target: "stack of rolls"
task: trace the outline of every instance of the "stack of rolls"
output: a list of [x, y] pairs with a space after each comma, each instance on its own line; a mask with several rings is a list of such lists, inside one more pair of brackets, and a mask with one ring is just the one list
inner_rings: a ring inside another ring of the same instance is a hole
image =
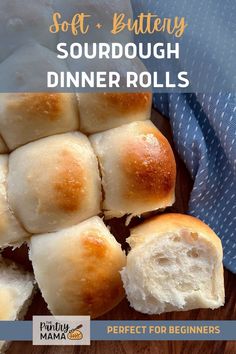
[[[168, 214], [162, 219], [152, 219], [131, 232], [130, 242], [131, 250], [127, 257], [119, 244], [106, 225], [106, 219], [139, 216], [144, 216], [148, 213], [163, 210], [175, 202], [176, 165], [173, 152], [167, 140], [149, 119], [151, 110], [151, 93], [85, 93], [80, 107], [82, 94], [40, 93], [1, 94], [0, 129], [4, 149], [10, 153], [0, 155], [1, 227], [0, 242], [1, 248], [20, 245], [27, 240], [30, 249], [29, 256], [32, 262], [35, 278], [51, 313], [55, 315], [90, 315], [93, 319], [102, 315], [118, 304], [126, 293], [132, 307], [141, 312], [150, 313], [206, 307], [216, 308], [222, 305], [224, 301], [222, 266], [222, 250], [220, 240], [206, 225], [187, 216]], [[86, 112], [85, 101], [93, 104]], [[187, 265], [192, 274], [187, 276]], [[198, 272], [202, 274], [197, 283]], [[170, 290], [165, 286], [170, 283]]]
[[[4, 147], [3, 152], [10, 152], [0, 156], [1, 224], [0, 244], [2, 249], [8, 246], [17, 246], [29, 239], [30, 253], [37, 281], [52, 313], [57, 314], [88, 314], [95, 317], [104, 313], [117, 304], [124, 295], [120, 272], [126, 263], [126, 256], [99, 216], [103, 214], [108, 218], [126, 215], [139, 215], [171, 205], [174, 201], [175, 175], [175, 161], [169, 143], [148, 118], [150, 117], [152, 96], [151, 93], [106, 93], [81, 95], [57, 93], [28, 93], [0, 94], [0, 132]], [[66, 290], [58, 295], [57, 304], [53, 300], [56, 288]], [[84, 107], [86, 101], [93, 103], [88, 113]], [[43, 267], [53, 270], [47, 272], [48, 278], [44, 277]], [[66, 308], [63, 300], [65, 296], [70, 300]], [[46, 261], [49, 255], [52, 263], [48, 265]], [[60, 276], [62, 268], [65, 275], [64, 280]], [[57, 239], [58, 252], [54, 246]], [[63, 269], [65, 264], [71, 269]], [[60, 272], [55, 276], [56, 269]], [[65, 258], [63, 263], [62, 252]], [[84, 279], [80, 281], [83, 273]]]
[[[152, 99], [152, 92], [118, 93], [16, 93], [0, 94], [0, 248], [16, 247], [27, 241], [35, 278], [50, 311], [55, 315], [89, 315], [93, 318], [103, 315], [119, 303], [126, 294], [132, 307], [144, 313], [160, 313], [165, 311], [184, 310], [200, 307], [216, 308], [224, 304], [224, 296], [221, 242], [212, 230], [198, 220], [185, 216], [166, 214], [164, 219], [152, 219], [132, 231], [129, 240], [131, 251], [127, 256], [106, 225], [106, 219], [125, 217], [129, 220], [134, 216], [142, 217], [165, 209], [175, 202], [176, 167], [174, 155], [168, 141], [150, 120]], [[29, 57], [27, 50], [19, 49], [19, 57], [13, 53], [10, 58], [5, 60], [0, 72], [15, 63], [21, 67], [16, 69], [11, 78], [13, 86], [20, 82], [24, 90], [27, 80], [38, 75], [43, 66], [43, 57], [53, 64], [53, 54], [43, 46], [34, 45], [33, 58]], [[17, 304], [17, 293], [11, 292], [11, 303], [19, 306], [9, 318], [16, 319], [21, 308], [31, 295], [33, 279], [31, 274], [22, 278], [21, 287], [26, 282], [29, 287], [28, 293], [22, 295], [22, 302]], [[40, 70], [31, 76], [29, 60], [36, 60], [40, 58]], [[6, 270], [8, 266], [4, 263], [0, 270], [0, 284], [7, 279]], [[0, 309], [7, 297], [1, 296]], [[9, 279], [17, 275], [10, 272]]]

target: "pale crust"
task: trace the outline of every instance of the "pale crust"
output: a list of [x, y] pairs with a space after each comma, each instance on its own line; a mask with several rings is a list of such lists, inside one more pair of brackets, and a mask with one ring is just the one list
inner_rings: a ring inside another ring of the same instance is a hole
[[[126, 263], [126, 257], [119, 244], [111, 234], [99, 217], [93, 217], [73, 227], [65, 229], [53, 234], [36, 235], [31, 238], [30, 249], [30, 256], [34, 270], [35, 276], [50, 311], [55, 315], [89, 315], [93, 318], [100, 316], [107, 312], [118, 304], [124, 298], [124, 291], [122, 282], [120, 272]], [[53, 257], [48, 257], [49, 253]]]
[[222, 246], [221, 241], [215, 233], [210, 227], [200, 220], [192, 216], [180, 214], [170, 213], [154, 217], [131, 230], [131, 235], [128, 241], [133, 247], [135, 247], [142, 243], [145, 239], [154, 234], [157, 237], [162, 235], [165, 233], [179, 232], [180, 230], [187, 229], [193, 233], [197, 233], [203, 238], [207, 241], [211, 243], [217, 250], [220, 256], [222, 257]]
[[[87, 137], [80, 132], [55, 135], [35, 141], [17, 149], [11, 153], [9, 161], [8, 190], [9, 203], [12, 209], [26, 229], [33, 233], [40, 233], [56, 231], [76, 224], [100, 212], [101, 189], [99, 172], [97, 160]], [[22, 209], [22, 200], [24, 200], [24, 206]]]
[[[44, 166], [42, 160], [41, 164], [45, 172], [48, 168], [48, 178], [47, 183], [43, 185], [43, 188], [38, 188], [37, 180], [42, 183], [38, 178], [38, 173], [37, 169], [31, 170], [27, 177], [29, 183], [28, 187], [29, 191], [34, 193], [40, 202], [38, 208], [39, 212], [49, 211], [52, 209], [68, 214], [79, 212], [83, 206], [83, 201], [86, 197], [86, 193], [88, 193], [88, 189], [86, 183], [90, 176], [84, 164], [84, 161], [80, 161], [79, 157], [73, 149], [74, 146], [64, 146], [61, 150], [55, 151], [50, 160]], [[49, 147], [50, 142], [48, 142]]]

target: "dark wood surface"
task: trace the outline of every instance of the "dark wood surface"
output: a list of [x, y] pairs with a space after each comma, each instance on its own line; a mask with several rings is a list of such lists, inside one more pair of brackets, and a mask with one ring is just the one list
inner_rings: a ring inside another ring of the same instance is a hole
[[[90, 347], [74, 347], [34, 346], [29, 342], [13, 342], [7, 353], [10, 354], [79, 354], [132, 354], [150, 354], [154, 353], [159, 354], [187, 354], [192, 353], [211, 354], [236, 353], [236, 342], [217, 342], [212, 341], [206, 342], [194, 341], [190, 342], [176, 341], [153, 341], [139, 342], [128, 341], [106, 342], [103, 341], [99, 342], [92, 342]], [[225, 270], [225, 278], [226, 300], [225, 306], [217, 310], [196, 310], [185, 312], [176, 312], [153, 316], [145, 315], [137, 312], [129, 307], [127, 300], [125, 299], [115, 308], [99, 319], [108, 320], [210, 320], [236, 320], [236, 276]], [[179, 212], [183, 213], [187, 211], [189, 197], [192, 187], [192, 181], [183, 163], [176, 154], [177, 170], [176, 203], [169, 211]], [[46, 305], [38, 291], [27, 314], [26, 319], [31, 320], [33, 315], [44, 315], [49, 314]], [[24, 265], [26, 269], [31, 269], [31, 265], [28, 260], [26, 246], [15, 251], [5, 250], [4, 254]], [[129, 234], [128, 230], [120, 221], [114, 220], [110, 223], [113, 233], [122, 244], [126, 248], [125, 239]], [[167, 120], [163, 118], [154, 112], [153, 119], [159, 128], [172, 144], [171, 133]], [[140, 221], [135, 220], [131, 222], [133, 226]]]

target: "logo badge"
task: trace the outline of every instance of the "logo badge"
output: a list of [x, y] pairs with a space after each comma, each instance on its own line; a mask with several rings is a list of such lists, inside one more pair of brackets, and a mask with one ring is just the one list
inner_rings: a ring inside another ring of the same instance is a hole
[[70, 330], [68, 334], [67, 333], [67, 338], [70, 340], [82, 340], [83, 338], [83, 334], [81, 330], [80, 329], [84, 326], [81, 324], [74, 329]]
[[90, 345], [90, 316], [33, 316], [33, 345]]

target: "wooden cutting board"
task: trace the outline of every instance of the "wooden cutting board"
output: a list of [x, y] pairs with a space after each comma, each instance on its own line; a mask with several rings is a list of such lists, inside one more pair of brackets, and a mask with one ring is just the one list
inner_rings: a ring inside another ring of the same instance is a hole
[[[25, 353], [30, 354], [83, 354], [132, 354], [146, 354], [150, 353], [165, 354], [185, 354], [194, 353], [211, 354], [236, 353], [236, 342], [186, 342], [180, 341], [172, 342], [168, 341], [162, 342], [155, 341], [137, 342], [130, 341], [122, 342], [101, 342], [92, 342], [91, 346], [87, 347], [57, 346], [32, 346], [31, 342], [13, 342], [6, 354], [21, 354]], [[160, 315], [152, 316], [141, 314], [130, 308], [128, 303], [125, 299], [114, 309], [99, 319], [105, 320], [209, 320], [231, 320], [236, 319], [236, 276], [225, 270], [226, 303], [225, 306], [217, 310], [196, 310], [185, 312], [177, 312]], [[175, 152], [177, 165], [176, 204], [168, 210], [183, 213], [187, 211], [188, 203], [189, 198], [193, 184], [189, 175], [184, 165]], [[33, 315], [44, 315], [49, 314], [47, 307], [39, 292], [38, 292], [35, 297], [25, 319], [31, 320]], [[27, 249], [25, 246], [13, 252], [9, 249], [4, 251], [4, 255], [22, 264], [27, 270], [32, 268], [27, 256]], [[113, 220], [109, 223], [112, 232], [122, 244], [126, 249], [125, 238], [129, 235], [128, 230], [121, 221]], [[171, 131], [167, 119], [163, 118], [157, 113], [153, 111], [152, 119], [158, 127], [168, 139], [174, 148], [171, 135]], [[139, 220], [133, 220], [131, 226], [133, 226], [139, 222]]]

